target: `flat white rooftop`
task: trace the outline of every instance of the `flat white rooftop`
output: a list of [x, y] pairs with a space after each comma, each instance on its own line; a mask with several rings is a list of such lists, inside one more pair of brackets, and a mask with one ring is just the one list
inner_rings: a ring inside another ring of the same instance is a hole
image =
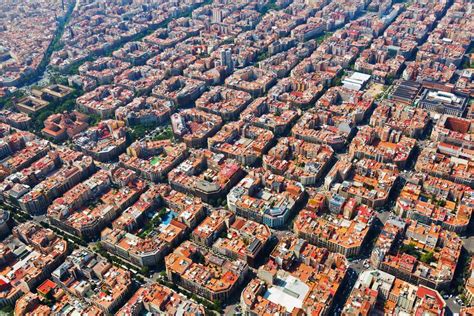
[[264, 295], [264, 299], [265, 298], [274, 303], [285, 307], [287, 311], [291, 313], [294, 308], [301, 308], [303, 304], [303, 301], [307, 294], [309, 290], [309, 286], [300, 280], [290, 275], [286, 278], [280, 286], [274, 286], [270, 287]]

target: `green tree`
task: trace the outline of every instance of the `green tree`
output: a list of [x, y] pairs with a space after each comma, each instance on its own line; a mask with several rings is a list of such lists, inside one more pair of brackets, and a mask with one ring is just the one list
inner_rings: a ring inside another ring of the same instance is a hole
[[400, 251], [401, 253], [405, 253], [413, 256], [417, 258], [420, 258], [420, 254], [418, 250], [416, 248], [415, 244], [411, 243], [409, 244], [405, 244], [400, 247]]
[[14, 307], [10, 305], [7, 305], [0, 308], [0, 315], [13, 315], [14, 313], [13, 314], [14, 310]]
[[42, 125], [39, 126], [42, 126], [44, 121], [51, 115], [53, 114], [53, 112], [49, 110], [42, 112], [37, 116], [36, 121]]
[[222, 310], [222, 304], [219, 300], [215, 300], [213, 303], [213, 309], [219, 312]]
[[426, 264], [430, 264], [431, 262], [435, 261], [434, 255], [432, 251], [424, 253], [420, 256], [420, 261], [426, 263]]
[[145, 266], [141, 268], [141, 273], [144, 275], [148, 275], [149, 273], [149, 267], [147, 266]]
[[96, 125], [101, 121], [101, 117], [99, 115], [93, 114], [91, 115], [89, 115], [89, 122], [91, 126], [95, 126]]

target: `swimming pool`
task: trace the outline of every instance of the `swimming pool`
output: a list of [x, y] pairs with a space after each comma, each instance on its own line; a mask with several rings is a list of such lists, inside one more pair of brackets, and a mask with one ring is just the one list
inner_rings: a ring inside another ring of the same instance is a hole
[[174, 219], [177, 215], [176, 213], [170, 210], [169, 211], [165, 213], [165, 214], [162, 218], [162, 223], [165, 225], [169, 225], [172, 219]]

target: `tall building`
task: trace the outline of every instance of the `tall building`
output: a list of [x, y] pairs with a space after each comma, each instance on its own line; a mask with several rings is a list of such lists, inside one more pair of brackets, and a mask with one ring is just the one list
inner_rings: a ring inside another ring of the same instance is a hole
[[213, 8], [212, 11], [212, 17], [211, 22], [214, 23], [221, 23], [223, 18], [222, 17], [222, 10], [219, 8]]
[[221, 65], [226, 66], [228, 72], [233, 70], [233, 67], [232, 52], [230, 48], [221, 51]]

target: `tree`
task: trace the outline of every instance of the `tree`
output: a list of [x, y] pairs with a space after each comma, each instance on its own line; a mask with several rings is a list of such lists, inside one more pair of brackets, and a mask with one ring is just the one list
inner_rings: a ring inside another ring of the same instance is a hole
[[271, 0], [261, 8], [260, 12], [262, 16], [265, 15], [268, 11], [273, 10], [278, 10], [278, 7], [276, 3], [276, 0]]
[[146, 133], [146, 130], [144, 126], [140, 125], [139, 125], [135, 127], [134, 127], [131, 133], [133, 140], [135, 140], [140, 139], [144, 137]]
[[144, 275], [148, 275], [149, 273], [149, 267], [147, 266], [143, 266], [141, 269], [141, 273]]
[[39, 114], [38, 114], [37, 118], [37, 122], [41, 123], [41, 126], [45, 120], [51, 115], [53, 114], [53, 112], [48, 110], [43, 112]]
[[57, 107], [55, 111], [56, 113], [69, 112], [73, 110], [75, 106], [75, 101], [74, 99], [71, 99], [64, 101], [62, 104]]
[[426, 263], [426, 264], [430, 264], [431, 262], [435, 261], [434, 255], [433, 252], [429, 251], [431, 252], [423, 253], [420, 257], [420, 261]]
[[260, 53], [257, 57], [257, 62], [263, 61], [264, 60], [268, 58], [268, 57], [267, 53], [264, 52]]
[[413, 256], [417, 258], [421, 257], [419, 252], [416, 248], [415, 244], [411, 243], [409, 245], [405, 244], [400, 247], [400, 251], [401, 253], [405, 253]]
[[215, 300], [213, 303], [213, 309], [219, 312], [222, 310], [222, 304], [219, 300]]
[[7, 305], [0, 308], [0, 314], [3, 315], [13, 315], [14, 309], [14, 307], [10, 305]]
[[91, 126], [95, 126], [96, 125], [101, 121], [101, 117], [99, 115], [93, 114], [91, 115], [89, 115], [89, 122]]
[[166, 208], [163, 207], [159, 212], [158, 215], [159, 218], [163, 218], [163, 217], [167, 212]]

